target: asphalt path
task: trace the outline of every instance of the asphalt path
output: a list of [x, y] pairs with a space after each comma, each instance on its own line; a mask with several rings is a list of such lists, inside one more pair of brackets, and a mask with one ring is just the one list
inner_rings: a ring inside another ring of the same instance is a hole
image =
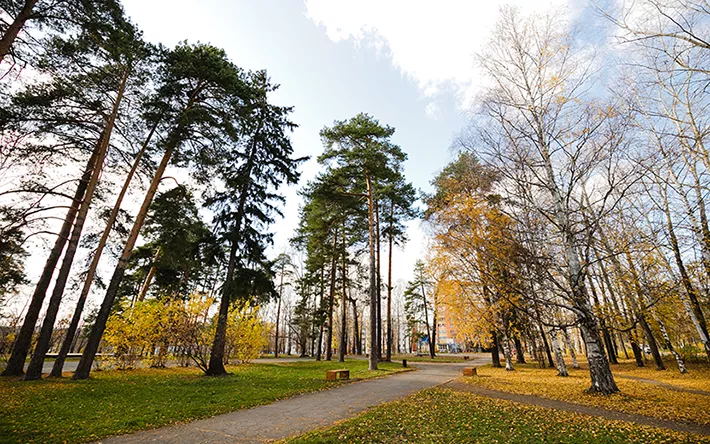
[[[193, 422], [104, 439], [98, 442], [110, 444], [165, 443], [263, 443], [298, 435], [314, 429], [331, 425], [335, 422], [353, 417], [375, 406], [407, 396], [424, 389], [448, 382], [460, 375], [463, 367], [482, 364], [486, 358], [473, 355], [470, 361], [459, 363], [433, 363], [417, 362], [410, 365], [417, 367], [417, 371], [401, 373], [382, 378], [359, 381], [328, 390], [300, 395], [270, 404], [237, 411]], [[276, 359], [264, 359], [265, 362], [276, 362]]]

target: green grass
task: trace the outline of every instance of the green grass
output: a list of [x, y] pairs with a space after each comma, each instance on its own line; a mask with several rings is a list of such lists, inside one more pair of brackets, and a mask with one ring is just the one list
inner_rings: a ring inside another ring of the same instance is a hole
[[491, 399], [445, 389], [430, 389], [397, 401], [377, 407], [357, 417], [327, 429], [313, 432], [291, 439], [289, 443], [455, 443], [463, 442], [502, 443], [538, 443], [543, 442], [566, 443], [646, 443], [707, 442], [707, 437], [670, 431], [618, 421], [613, 421], [506, 401]]
[[74, 381], [67, 379], [24, 382], [8, 378], [0, 378], [0, 443], [24, 442], [51, 443], [88, 441], [119, 434], [212, 416], [218, 414], [268, 403], [297, 394], [331, 388], [345, 382], [325, 382], [325, 370], [345, 367], [351, 370], [351, 379], [373, 378], [403, 370], [399, 364], [381, 364], [378, 371], [367, 371], [367, 361], [331, 362], [263, 363], [229, 367], [230, 375], [222, 377], [206, 377], [197, 369], [176, 368], [97, 372], [90, 380]]

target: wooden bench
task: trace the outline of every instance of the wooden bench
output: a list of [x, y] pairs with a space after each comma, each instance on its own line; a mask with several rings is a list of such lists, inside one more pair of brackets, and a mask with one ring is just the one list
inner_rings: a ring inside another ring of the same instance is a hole
[[477, 371], [475, 367], [464, 367], [463, 370], [463, 376], [475, 376], [477, 375]]
[[327, 370], [326, 373], [326, 380], [331, 381], [342, 379], [349, 380], [349, 370], [347, 369], [338, 369], [336, 370]]

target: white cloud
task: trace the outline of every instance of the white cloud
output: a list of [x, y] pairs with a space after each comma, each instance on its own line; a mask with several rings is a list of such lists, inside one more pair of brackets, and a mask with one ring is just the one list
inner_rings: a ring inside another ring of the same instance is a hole
[[441, 118], [442, 117], [442, 113], [439, 107], [434, 101], [430, 102], [425, 106], [424, 111], [427, 117], [433, 120], [437, 120]]
[[539, 12], [566, 5], [566, 0], [539, 1], [529, 0], [492, 0], [483, 2], [467, 0], [433, 1], [414, 0], [305, 0], [307, 17], [318, 25], [323, 26], [328, 37], [335, 42], [350, 40], [355, 46], [373, 46], [390, 57], [392, 64], [404, 75], [415, 81], [422, 94], [427, 97], [432, 97], [444, 90], [450, 90], [456, 94], [460, 105], [465, 107], [469, 104], [478, 83], [473, 57], [485, 44], [496, 21], [500, 7], [507, 4], [517, 6], [524, 12]]

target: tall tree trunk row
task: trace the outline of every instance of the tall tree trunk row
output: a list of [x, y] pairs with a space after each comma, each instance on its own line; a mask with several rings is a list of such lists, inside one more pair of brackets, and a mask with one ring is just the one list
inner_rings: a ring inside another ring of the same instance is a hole
[[83, 199], [102, 144], [98, 140], [88, 161], [62, 225], [51, 251], [45, 263], [44, 267], [34, 291], [22, 325], [13, 346], [7, 367], [3, 372], [2, 376], [20, 376], [24, 374], [24, 365], [31, 343], [35, 327], [49, 286], [57, 264], [62, 254], [81, 203]]

